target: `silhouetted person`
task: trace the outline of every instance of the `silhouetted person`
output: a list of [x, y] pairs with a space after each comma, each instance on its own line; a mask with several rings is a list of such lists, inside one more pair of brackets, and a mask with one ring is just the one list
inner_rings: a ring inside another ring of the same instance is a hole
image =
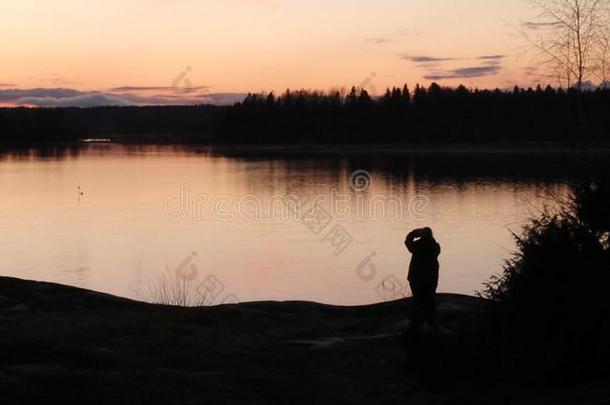
[[406, 237], [405, 244], [412, 256], [409, 268], [408, 279], [413, 296], [415, 306], [414, 323], [419, 324], [423, 321], [433, 324], [435, 320], [435, 313], [436, 307], [435, 296], [438, 283], [439, 269], [438, 257], [440, 254], [440, 246], [434, 238], [431, 228], [427, 228], [416, 229], [410, 232]]

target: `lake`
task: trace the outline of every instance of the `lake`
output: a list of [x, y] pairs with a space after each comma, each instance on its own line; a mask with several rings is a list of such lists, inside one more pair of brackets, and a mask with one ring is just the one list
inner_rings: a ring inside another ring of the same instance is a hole
[[442, 247], [440, 291], [473, 294], [491, 275], [498, 273], [516, 246], [510, 231], [518, 232], [529, 217], [569, 195], [569, 183], [593, 161], [608, 162], [607, 156], [574, 156], [566, 152], [431, 151], [388, 148], [376, 151], [365, 148], [331, 152], [230, 149], [223, 150], [207, 147], [88, 145], [0, 152], [0, 212], [2, 275], [68, 284], [141, 300], [154, 300], [151, 290], [162, 278], [175, 275], [205, 289], [207, 304], [259, 300], [304, 300], [343, 305], [366, 304], [407, 296], [406, 273], [410, 257], [403, 244], [406, 233], [416, 227], [430, 226]]

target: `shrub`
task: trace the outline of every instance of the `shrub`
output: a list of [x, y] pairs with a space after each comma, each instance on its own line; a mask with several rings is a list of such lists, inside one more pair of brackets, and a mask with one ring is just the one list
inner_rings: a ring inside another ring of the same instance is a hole
[[610, 182], [601, 180], [577, 185], [569, 200], [561, 202], [560, 208], [553, 212], [547, 211], [524, 227], [522, 235], [515, 235], [518, 250], [506, 264], [502, 274], [490, 279], [481, 295], [496, 302], [493, 318], [496, 347], [502, 357], [515, 359], [519, 372], [541, 374], [553, 378], [571, 378], [576, 375], [589, 375], [607, 371], [610, 354], [607, 343], [610, 337], [608, 321], [610, 315], [607, 290], [610, 286], [610, 251], [608, 246], [610, 197]]

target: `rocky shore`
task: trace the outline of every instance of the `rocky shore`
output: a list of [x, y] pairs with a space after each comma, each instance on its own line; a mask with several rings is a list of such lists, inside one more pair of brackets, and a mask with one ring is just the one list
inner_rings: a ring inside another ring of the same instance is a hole
[[[355, 307], [338, 307], [306, 302], [260, 302], [197, 308], [182, 308], [154, 305], [61, 285], [0, 277], [0, 392], [4, 403], [41, 403], [58, 398], [63, 403], [174, 403], [178, 404], [225, 403], [461, 403], [530, 403], [557, 403], [559, 391], [549, 392], [498, 382], [475, 383], [468, 374], [455, 369], [455, 364], [443, 367], [451, 384], [445, 389], [435, 391], [419, 385], [417, 372], [407, 366], [403, 334], [409, 323], [410, 300]], [[438, 333], [447, 350], [469, 351], [469, 334], [487, 303], [476, 297], [442, 294], [438, 298]], [[610, 399], [606, 385], [594, 386], [585, 391], [591, 396]]]

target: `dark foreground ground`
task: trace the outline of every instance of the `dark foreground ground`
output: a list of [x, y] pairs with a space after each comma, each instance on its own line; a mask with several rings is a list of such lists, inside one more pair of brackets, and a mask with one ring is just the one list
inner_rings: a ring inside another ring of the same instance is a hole
[[445, 353], [455, 359], [457, 351], [463, 355], [463, 362], [439, 364], [435, 372], [444, 373], [441, 387], [418, 387], [418, 372], [405, 364], [404, 338], [401, 333], [408, 324], [409, 300], [359, 307], [338, 307], [302, 302], [263, 302], [203, 308], [174, 308], [141, 303], [71, 287], [0, 277], [0, 400], [2, 404], [25, 403], [141, 403], [212, 404], [239, 403], [394, 403], [528, 403], [610, 403], [610, 388], [601, 381], [584, 387], [554, 389], [529, 387], [497, 378], [493, 370], [474, 370], [468, 359], [475, 355], [470, 332], [487, 303], [479, 298], [454, 295], [439, 295], [439, 339]]

